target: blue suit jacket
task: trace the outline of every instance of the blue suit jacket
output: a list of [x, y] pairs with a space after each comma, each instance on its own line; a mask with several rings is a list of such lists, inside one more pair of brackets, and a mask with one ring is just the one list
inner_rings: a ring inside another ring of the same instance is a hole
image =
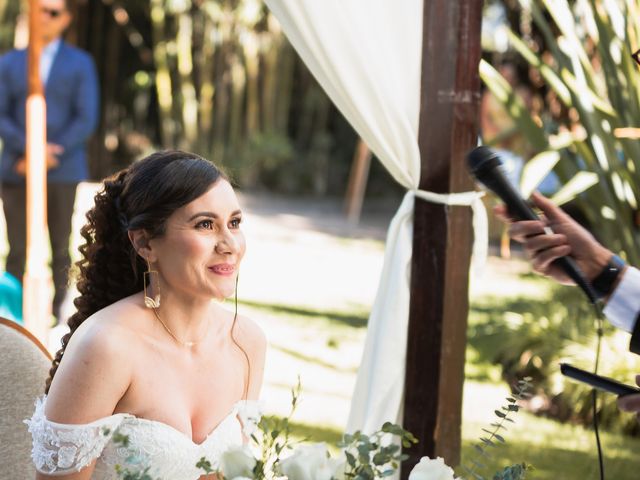
[[[47, 142], [64, 146], [64, 153], [59, 156], [60, 165], [48, 171], [48, 181], [52, 183], [76, 183], [86, 179], [88, 175], [85, 147], [86, 141], [96, 128], [99, 110], [98, 85], [95, 64], [89, 54], [62, 41], [53, 62], [45, 89], [45, 94], [47, 105]], [[0, 57], [0, 137], [3, 141], [2, 155], [0, 159], [0, 180], [7, 183], [23, 183], [25, 178], [16, 174], [13, 169], [17, 160], [25, 154], [27, 78], [27, 50], [13, 50]]]

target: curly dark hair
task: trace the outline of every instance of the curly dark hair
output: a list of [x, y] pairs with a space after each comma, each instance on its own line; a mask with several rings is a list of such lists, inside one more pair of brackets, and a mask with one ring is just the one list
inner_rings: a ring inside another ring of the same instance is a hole
[[128, 237], [128, 230], [145, 229], [152, 238], [164, 234], [167, 219], [176, 210], [206, 193], [219, 178], [229, 180], [227, 176], [211, 162], [191, 153], [179, 151], [161, 151], [152, 154], [127, 168], [104, 180], [104, 187], [95, 197], [95, 206], [86, 214], [87, 222], [80, 231], [85, 242], [79, 249], [82, 259], [76, 263], [79, 273], [77, 288], [80, 294], [73, 303], [78, 310], [68, 320], [70, 331], [62, 339], [62, 346], [54, 358], [45, 389], [47, 393], [72, 335], [85, 320], [99, 310], [121, 299], [143, 290], [143, 275], [146, 265], [141, 257], [137, 255]]

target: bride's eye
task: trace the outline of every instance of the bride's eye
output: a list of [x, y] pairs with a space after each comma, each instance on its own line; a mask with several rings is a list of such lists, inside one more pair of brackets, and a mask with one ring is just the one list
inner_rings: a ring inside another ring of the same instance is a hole
[[212, 220], [202, 220], [196, 224], [196, 228], [199, 229], [209, 229], [209, 230], [213, 229], [213, 227], [214, 225]]
[[242, 219], [238, 217], [231, 220], [230, 224], [233, 229], [235, 229], [239, 228], [242, 221]]

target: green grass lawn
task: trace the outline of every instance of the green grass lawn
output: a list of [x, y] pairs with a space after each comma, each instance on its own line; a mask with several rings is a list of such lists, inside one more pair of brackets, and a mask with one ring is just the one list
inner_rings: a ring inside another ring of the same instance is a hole
[[[347, 376], [354, 380], [358, 359], [357, 355], [344, 355], [345, 350], [357, 350], [356, 344], [362, 340], [364, 333], [361, 312], [324, 312], [317, 310], [300, 311], [286, 307], [248, 303], [242, 306], [251, 310], [252, 316], [261, 318], [267, 331], [279, 331], [270, 348], [284, 357], [288, 369], [298, 371], [302, 377], [303, 388], [301, 410], [294, 418], [294, 432], [296, 436], [334, 444], [340, 439], [342, 431], [340, 421], [328, 422], [322, 413], [333, 405], [326, 399], [333, 396], [327, 379]], [[579, 426], [560, 423], [521, 411], [515, 417], [515, 423], [505, 435], [507, 442], [492, 451], [493, 458], [486, 462], [488, 467], [482, 474], [486, 476], [509, 464], [527, 462], [535, 468], [527, 477], [534, 479], [583, 479], [598, 478], [598, 469], [595, 439], [592, 431]], [[484, 380], [468, 380], [465, 385], [465, 396], [462, 461], [468, 463], [475, 453], [472, 445], [494, 419], [493, 410], [499, 408], [508, 392], [505, 384], [490, 378], [497, 376], [495, 367], [471, 364]], [[603, 432], [602, 437], [605, 459], [606, 478], [624, 480], [638, 479], [640, 470], [640, 439]], [[274, 391], [280, 391], [278, 403], [286, 406], [290, 388], [296, 379], [291, 375], [291, 381], [277, 384], [267, 382], [265, 396], [267, 400]], [[346, 391], [334, 415], [343, 420], [348, 407], [350, 391]], [[282, 415], [286, 412], [276, 407], [275, 412]], [[286, 337], [287, 348], [281, 347]]]
[[[517, 423], [505, 434], [506, 443], [491, 449], [491, 458], [482, 460], [486, 468], [477, 472], [487, 478], [492, 478], [492, 474], [510, 464], [525, 462], [532, 465], [535, 469], [528, 473], [527, 479], [548, 479], [579, 480], [599, 478], [599, 474], [594, 433], [578, 426], [566, 425], [553, 421], [536, 417], [525, 412], [520, 412], [515, 418]], [[640, 459], [637, 454], [640, 449], [640, 439], [611, 434], [604, 432], [601, 437], [604, 453], [606, 478], [620, 480], [634, 480], [640, 477]], [[320, 441], [335, 444], [341, 437], [341, 429], [303, 423], [293, 422], [293, 431], [296, 438], [311, 438], [315, 441]], [[491, 419], [491, 412], [487, 412], [487, 424], [478, 422], [466, 422], [463, 426], [463, 441], [462, 462], [471, 465], [471, 459], [478, 459], [473, 445]], [[470, 389], [480, 395], [483, 389], [481, 384], [474, 384]], [[456, 468], [458, 476], [464, 474], [463, 468]], [[333, 454], [338, 455], [337, 449], [333, 449]]]
[[[507, 443], [492, 449], [493, 458], [486, 462], [488, 467], [484, 473], [493, 472], [507, 465], [525, 461], [535, 468], [528, 477], [534, 479], [599, 479], [595, 438], [593, 432], [578, 426], [561, 424], [555, 421], [536, 417], [525, 412], [519, 412], [515, 418], [516, 423], [505, 435]], [[623, 480], [640, 478], [640, 459], [637, 454], [640, 449], [640, 439], [604, 432], [601, 437], [604, 454], [606, 478]], [[475, 452], [472, 446], [485, 424], [473, 422], [466, 422], [463, 426], [463, 443], [462, 462], [475, 458]], [[491, 413], [487, 412], [489, 418]]]
[[[270, 340], [270, 356], [280, 358], [268, 368], [265, 394], [269, 411], [281, 415], [285, 414], [289, 392], [296, 379], [295, 374], [283, 379], [282, 371], [299, 373], [303, 384], [302, 403], [293, 423], [295, 436], [335, 444], [341, 437], [366, 330], [366, 310], [361, 307], [335, 306], [329, 310], [279, 304], [267, 304], [249, 300], [242, 303], [242, 309], [262, 323]], [[490, 479], [493, 473], [507, 465], [525, 462], [535, 467], [526, 478], [579, 480], [599, 477], [595, 438], [592, 430], [576, 425], [564, 424], [521, 411], [515, 417], [516, 422], [505, 435], [507, 443], [492, 450], [492, 458], [485, 462], [487, 467], [481, 474]], [[501, 381], [499, 368], [482, 361], [471, 345], [467, 355], [467, 380], [465, 384], [462, 434], [463, 442], [462, 461], [468, 464], [475, 454], [473, 445], [495, 417], [493, 411], [501, 406], [508, 393], [506, 385]], [[640, 439], [603, 431], [602, 442], [604, 451], [606, 479], [634, 480], [640, 477], [640, 458], [636, 454], [640, 449]], [[515, 289], [517, 300], [511, 300], [512, 304], [526, 302], [523, 292], [540, 283], [538, 279], [524, 277], [524, 290]], [[489, 309], [487, 303], [480, 300], [474, 314], [480, 322]], [[462, 475], [464, 470], [457, 468], [457, 474]], [[496, 305], [496, 299], [492, 298], [489, 303]]]

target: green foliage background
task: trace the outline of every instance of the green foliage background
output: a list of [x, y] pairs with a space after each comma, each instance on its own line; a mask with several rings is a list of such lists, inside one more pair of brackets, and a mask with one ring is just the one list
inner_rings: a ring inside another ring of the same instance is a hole
[[[158, 148], [178, 148], [198, 153], [220, 164], [242, 188], [275, 190], [281, 193], [321, 195], [344, 195], [357, 140], [355, 132], [333, 105], [289, 44], [274, 17], [260, 0], [143, 0], [122, 1], [103, 0], [69, 2], [75, 19], [65, 38], [91, 53], [96, 61], [101, 85], [101, 124], [90, 145], [90, 169], [93, 179], [98, 180], [129, 164], [136, 158]], [[14, 28], [22, 1], [0, 0], [0, 54], [13, 46]], [[368, 186], [368, 195], [399, 197], [403, 193], [383, 168], [374, 161]]]
[[640, 164], [640, 145], [637, 139], [626, 138], [620, 128], [640, 126], [640, 72], [630, 54], [640, 46], [640, 3], [636, 0], [589, 0], [574, 2], [563, 0], [520, 0], [510, 8], [519, 14], [520, 24], [529, 22], [529, 28], [506, 27], [511, 50], [541, 81], [564, 111], [565, 115], [552, 115], [547, 104], [545, 111], [533, 116], [523, 100], [497, 71], [486, 61], [482, 62], [480, 70], [483, 82], [504, 104], [519, 128], [538, 155], [532, 162], [542, 159], [530, 173], [541, 179], [539, 169], [553, 169], [564, 183], [589, 179], [579, 174], [586, 172], [596, 175], [594, 185], [576, 198], [598, 238], [614, 251], [618, 252], [634, 264], [640, 263], [640, 238], [638, 228], [638, 195], [640, 191], [640, 180], [637, 174]]
[[[509, 40], [509, 50], [503, 55], [526, 71], [547, 102], [540, 111], [532, 111], [525, 101], [488, 61], [484, 60], [480, 68], [481, 77], [486, 86], [503, 104], [536, 154], [524, 168], [521, 185], [528, 193], [552, 169], [566, 186], [556, 196], [559, 202], [572, 199], [586, 217], [592, 231], [600, 241], [635, 265], [640, 264], [640, 241], [638, 225], [638, 195], [640, 191], [640, 142], [621, 129], [640, 126], [640, 70], [630, 56], [640, 45], [640, 3], [636, 0], [584, 0], [572, 2], [565, 0], [504, 0], [508, 20], [505, 33]], [[593, 369], [596, 325], [594, 313], [578, 291], [559, 287], [548, 298], [538, 303], [517, 299], [499, 307], [489, 304], [477, 306], [475, 320], [471, 320], [470, 341], [482, 359], [499, 364], [507, 381], [523, 374], [532, 376], [539, 385], [537, 411], [557, 419], [590, 425], [592, 418], [589, 390], [574, 383], [561, 381], [558, 371], [559, 361], [567, 361], [587, 369]], [[631, 383], [639, 366], [628, 354], [628, 335], [606, 324], [601, 373]], [[611, 395], [603, 395], [599, 415], [602, 423], [611, 429], [637, 435], [639, 431], [635, 418], [620, 414]]]

